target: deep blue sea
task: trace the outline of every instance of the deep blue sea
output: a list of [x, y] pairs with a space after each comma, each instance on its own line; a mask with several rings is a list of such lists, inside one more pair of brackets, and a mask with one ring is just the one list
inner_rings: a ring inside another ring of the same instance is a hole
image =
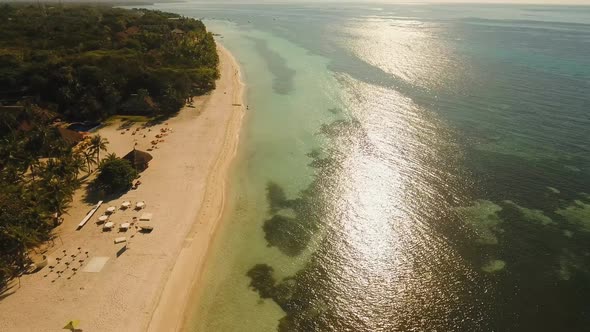
[[207, 270], [198, 287], [188, 328], [198, 331], [590, 331], [590, 7], [499, 5], [287, 4], [269, 5], [179, 3], [155, 5], [159, 9], [202, 19], [240, 62], [248, 89], [249, 108], [231, 184], [230, 208], [215, 240]]

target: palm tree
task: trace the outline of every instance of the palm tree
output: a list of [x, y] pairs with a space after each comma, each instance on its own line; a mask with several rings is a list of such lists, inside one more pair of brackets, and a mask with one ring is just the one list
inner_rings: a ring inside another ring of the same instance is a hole
[[90, 149], [86, 149], [81, 151], [81, 156], [85, 161], [87, 165], [87, 172], [90, 173], [91, 173], [92, 170], [91, 165], [96, 164], [96, 161], [94, 160], [92, 151]]
[[37, 191], [37, 175], [42, 168], [42, 163], [35, 157], [33, 157], [29, 163], [29, 167], [30, 173], [29, 175], [31, 179], [30, 180], [30, 187], [34, 195]]
[[109, 153], [105, 158], [106, 161], [112, 161], [118, 159], [118, 158], [115, 153]]
[[45, 190], [45, 195], [46, 201], [51, 209], [61, 216], [70, 205], [72, 198], [74, 192], [77, 187], [77, 183], [69, 181], [65, 182], [60, 181], [56, 178], [52, 178], [46, 185]]
[[56, 159], [52, 158], [47, 161], [42, 173], [39, 174], [43, 177], [40, 179], [42, 201], [46, 204], [49, 210], [56, 212], [61, 216], [72, 200], [73, 193], [79, 187], [79, 182], [77, 178], [77, 174], [79, 170], [79, 166], [84, 164], [83, 160], [75, 161], [75, 158], [61, 159]]
[[87, 173], [89, 172], [85, 161], [83, 156], [80, 154], [73, 154], [71, 159], [69, 160], [68, 161], [69, 165], [74, 173], [75, 174], [75, 178], [78, 179], [79, 174], [82, 170], [83, 171]]
[[109, 143], [107, 139], [106, 138], [102, 138], [101, 136], [97, 134], [97, 135], [93, 136], [90, 141], [90, 149], [95, 155], [96, 153], [96, 163], [98, 164], [100, 161], [100, 151], [107, 151], [107, 144]]

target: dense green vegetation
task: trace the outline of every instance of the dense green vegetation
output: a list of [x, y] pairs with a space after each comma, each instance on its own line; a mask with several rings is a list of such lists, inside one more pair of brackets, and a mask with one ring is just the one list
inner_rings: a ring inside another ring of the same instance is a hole
[[193, 96], [205, 93], [213, 88], [218, 74], [218, 58], [213, 38], [200, 21], [160, 12], [74, 5], [63, 6], [56, 4], [14, 5], [0, 4], [0, 128], [0, 283], [25, 271], [30, 262], [28, 252], [50, 238], [59, 217], [66, 212], [75, 191], [97, 165], [100, 171], [96, 183], [106, 194], [127, 189], [137, 172], [126, 161], [112, 156], [101, 162], [101, 153], [107, 150], [108, 142], [98, 135], [84, 139], [55, 125], [57, 120], [99, 120], [115, 114], [154, 116], [167, 116], [176, 112]]
[[13, 276], [24, 268], [27, 262], [26, 257], [27, 250], [49, 238], [51, 229], [55, 226], [54, 214], [61, 215], [67, 208], [72, 199], [73, 194], [79, 185], [79, 174], [84, 171], [88, 172], [95, 159], [95, 146], [81, 144], [74, 150], [71, 144], [61, 138], [57, 128], [50, 126], [51, 120], [56, 115], [34, 106], [30, 105], [17, 112], [0, 112], [0, 281], [8, 276]]
[[99, 166], [99, 173], [96, 179], [96, 184], [99, 189], [103, 190], [107, 193], [114, 193], [129, 189], [137, 175], [137, 171], [134, 169], [129, 161], [117, 157], [113, 154], [110, 154], [103, 160]]
[[204, 93], [214, 88], [215, 80], [218, 76], [218, 58], [213, 37], [206, 30], [202, 22], [173, 14], [144, 10], [128, 10], [105, 7], [45, 5], [13, 6], [5, 4], [0, 7], [0, 104], [15, 103], [23, 98], [64, 115], [70, 119], [94, 120], [117, 114], [165, 115], [178, 111], [190, 97]]

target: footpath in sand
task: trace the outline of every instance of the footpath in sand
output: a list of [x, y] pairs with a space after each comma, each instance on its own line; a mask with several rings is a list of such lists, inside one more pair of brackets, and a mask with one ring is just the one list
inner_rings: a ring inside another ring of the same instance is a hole
[[[84, 202], [85, 190], [78, 191], [63, 224], [56, 229], [58, 237], [47, 255], [53, 272], [47, 267], [36, 273], [24, 276], [0, 297], [0, 331], [61, 331], [69, 320], [80, 320], [80, 330], [91, 331], [169, 331], [180, 323], [193, 280], [200, 272], [208, 246], [222, 211], [226, 177], [230, 162], [235, 154], [240, 126], [244, 111], [242, 99], [243, 89], [237, 64], [229, 52], [219, 45], [221, 79], [217, 81], [217, 89], [208, 96], [197, 99], [194, 108], [186, 107], [174, 118], [132, 134], [141, 124], [136, 124], [122, 134], [117, 123], [99, 130], [99, 134], [109, 140], [108, 153], [114, 152], [120, 157], [131, 151], [136, 142], [139, 150], [146, 151], [162, 128], [172, 129], [155, 150], [149, 152], [153, 157], [148, 169], [141, 173], [141, 186], [112, 201], [106, 201], [82, 229], [76, 230], [78, 224], [94, 204]], [[118, 232], [119, 225], [146, 212], [152, 213], [153, 232], [144, 235], [133, 228], [125, 232]], [[117, 210], [108, 220], [115, 222], [115, 230], [105, 233], [96, 222], [109, 206], [116, 206]], [[132, 209], [123, 211], [118, 208], [123, 201], [145, 201], [146, 209], [137, 212]], [[117, 254], [125, 244], [114, 244], [114, 239], [123, 236], [127, 238], [127, 251]], [[86, 272], [89, 262], [107, 261], [94, 267], [100, 272]], [[64, 270], [58, 278], [57, 270]]]

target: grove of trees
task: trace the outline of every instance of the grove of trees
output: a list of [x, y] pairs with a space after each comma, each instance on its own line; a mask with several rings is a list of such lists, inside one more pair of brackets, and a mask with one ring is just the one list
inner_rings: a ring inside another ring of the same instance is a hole
[[133, 167], [129, 161], [118, 157], [114, 154], [109, 154], [101, 163], [99, 166], [99, 173], [96, 179], [95, 185], [106, 193], [114, 193], [126, 190], [130, 188], [134, 179], [136, 178], [137, 172]]
[[27, 252], [50, 238], [58, 217], [65, 213], [81, 180], [96, 168], [100, 169], [98, 182], [105, 191], [111, 192], [126, 189], [137, 174], [127, 161], [111, 156], [100, 162], [109, 142], [97, 135], [76, 144], [63, 139], [54, 123], [56, 119], [83, 121], [104, 119], [115, 114], [128, 114], [152, 116], [168, 116], [176, 112], [193, 96], [203, 94], [213, 89], [218, 75], [218, 58], [213, 37], [200, 21], [172, 14], [141, 9], [129, 10], [100, 6], [40, 4], [0, 4], [0, 283], [23, 272], [29, 263]]
[[[50, 238], [51, 231], [55, 225], [56, 217], [62, 215], [71, 203], [73, 194], [80, 184], [80, 174], [90, 173], [90, 166], [94, 163], [96, 152], [89, 142], [83, 142], [75, 148], [68, 142], [62, 139], [57, 129], [51, 126], [52, 113], [35, 106], [29, 105], [17, 113], [0, 112], [0, 281], [15, 275], [23, 270], [27, 265], [26, 253], [30, 249]], [[28, 123], [28, 129], [22, 129], [22, 123]], [[90, 160], [86, 159], [86, 154]]]
[[115, 114], [167, 115], [178, 111], [190, 97], [205, 93], [214, 88], [218, 72], [218, 58], [212, 34], [208, 32], [202, 22], [172, 14], [146, 10], [129, 10], [98, 6], [62, 5], [5, 5], [0, 5], [0, 101], [4, 104], [25, 99], [62, 114], [68, 119], [85, 120], [97, 120]]

